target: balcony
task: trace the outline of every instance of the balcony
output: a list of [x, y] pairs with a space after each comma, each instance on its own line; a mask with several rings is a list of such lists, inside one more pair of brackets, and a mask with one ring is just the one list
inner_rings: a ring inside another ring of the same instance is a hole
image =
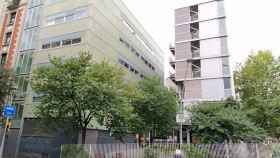
[[201, 61], [199, 60], [194, 60], [194, 62], [193, 60], [191, 64], [192, 66], [192, 77], [195, 78], [200, 78], [201, 76]]
[[192, 12], [190, 13], [191, 21], [195, 21], [198, 20], [198, 13], [194, 12]]
[[200, 56], [200, 52], [199, 48], [194, 47], [193, 46], [191, 50], [192, 54], [192, 58], [199, 58]]
[[175, 55], [175, 47], [174, 46], [170, 44], [169, 49], [172, 54]]
[[19, 7], [20, 1], [21, 0], [9, 0], [7, 1], [8, 5], [7, 7], [9, 10], [13, 10]]
[[175, 69], [175, 61], [170, 61], [170, 64], [173, 69]]
[[169, 78], [174, 82], [176, 81], [175, 78], [175, 73], [171, 74], [170, 74]]
[[198, 39], [199, 37], [199, 31], [197, 30], [192, 30], [191, 33], [191, 38], [194, 39]]
[[190, 13], [191, 21], [195, 21], [198, 20], [199, 16], [198, 18], [198, 5], [193, 5], [195, 6], [191, 6], [190, 9]]
[[200, 78], [201, 76], [201, 71], [197, 69], [198, 70], [193, 70], [192, 75], [193, 78]]

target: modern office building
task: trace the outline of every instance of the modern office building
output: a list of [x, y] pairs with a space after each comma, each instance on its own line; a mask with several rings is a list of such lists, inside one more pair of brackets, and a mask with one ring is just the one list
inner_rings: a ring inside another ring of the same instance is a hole
[[[17, 39], [17, 44], [10, 48], [7, 53], [7, 66], [14, 67], [16, 74], [18, 87], [14, 97], [14, 104], [18, 106], [19, 116], [15, 120], [9, 138], [18, 140], [14, 144], [8, 143], [9, 148], [16, 146], [16, 151], [11, 150], [10, 152], [23, 157], [33, 155], [40, 157], [58, 157], [59, 144], [64, 143], [72, 143], [59, 134], [52, 136], [36, 132], [36, 123], [33, 112], [34, 106], [40, 97], [33, 92], [30, 85], [31, 71], [41, 66], [48, 66], [50, 57], [59, 57], [66, 58], [78, 56], [81, 51], [87, 51], [91, 53], [94, 61], [100, 61], [105, 60], [124, 68], [128, 72], [125, 79], [132, 80], [140, 80], [146, 76], [151, 76], [158, 75], [164, 82], [164, 55], [162, 51], [121, 0], [26, 0], [26, 7], [22, 5], [23, 1], [17, 1], [14, 7], [20, 11], [15, 15], [11, 12], [6, 16], [0, 16], [1, 24], [2, 28], [0, 34], [0, 40], [15, 41], [12, 39]], [[15, 25], [15, 33], [12, 32], [11, 39], [7, 39], [8, 24], [12, 21]], [[101, 141], [109, 139], [98, 139], [98, 133], [96, 137], [96, 142], [87, 142], [90, 143], [105, 143]], [[49, 146], [57, 148], [54, 152]], [[2, 6], [6, 10], [7, 6]], [[15, 16], [14, 20], [10, 20]], [[1, 45], [0, 50], [3, 50]]]
[[225, 99], [234, 95], [233, 81], [232, 79], [229, 61], [229, 53], [227, 40], [226, 19], [224, 4], [224, 0], [200, 0], [193, 4], [189, 4], [184, 7], [179, 8], [175, 10], [175, 47], [171, 49], [175, 56], [175, 61], [170, 63], [175, 67], [176, 73], [171, 78], [175, 81], [182, 91], [183, 101], [186, 108], [195, 103], [202, 101], [217, 101]]

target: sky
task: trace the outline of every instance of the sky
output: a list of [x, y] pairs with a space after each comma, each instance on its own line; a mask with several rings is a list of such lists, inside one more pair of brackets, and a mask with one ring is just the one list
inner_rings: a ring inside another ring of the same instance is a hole
[[[262, 49], [267, 49], [272, 51], [275, 56], [280, 55], [280, 40], [278, 39], [280, 36], [280, 23], [279, 16], [280, 0], [225, 0], [225, 4], [227, 20], [227, 25], [229, 49], [231, 56], [231, 62], [233, 67], [235, 67], [237, 63], [244, 62], [246, 58], [252, 51], [256, 51]], [[185, 2], [186, 3], [199, 0], [122, 0], [128, 7], [148, 32], [154, 39], [165, 53], [169, 53], [168, 51], [170, 43], [174, 43], [174, 8], [183, 7]]]

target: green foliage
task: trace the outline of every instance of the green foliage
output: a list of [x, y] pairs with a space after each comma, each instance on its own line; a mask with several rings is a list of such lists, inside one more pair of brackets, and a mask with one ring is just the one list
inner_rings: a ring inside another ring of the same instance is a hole
[[116, 127], [118, 122], [118, 126], [125, 124], [121, 121], [125, 121], [129, 118], [129, 114], [133, 111], [129, 106], [129, 102], [125, 94], [128, 94], [126, 86], [123, 79], [124, 74], [122, 70], [105, 62], [97, 63], [91, 63], [91, 56], [87, 53], [83, 53], [77, 58], [72, 58], [64, 60], [60, 58], [54, 58], [50, 60], [51, 66], [39, 68], [33, 72], [32, 88], [37, 94], [41, 94], [40, 102], [36, 109], [35, 113], [37, 117], [41, 118], [48, 128], [52, 124], [56, 127], [60, 128], [67, 127], [66, 131], [70, 130], [69, 126], [64, 125], [72, 125], [71, 130], [81, 131], [84, 137], [86, 129], [93, 120], [98, 122], [101, 125], [111, 128]]
[[159, 158], [159, 154], [158, 151], [153, 148], [147, 147], [144, 149], [144, 158]]
[[6, 97], [11, 94], [13, 88], [14, 82], [14, 78], [13, 73], [9, 70], [8, 70], [2, 66], [0, 64], [0, 104], [2, 107], [5, 102]]
[[158, 136], [164, 135], [176, 125], [176, 123], [177, 101], [176, 93], [163, 86], [158, 78], [147, 78], [139, 82], [138, 87], [139, 92], [133, 100], [133, 104], [135, 112], [137, 116], [134, 120], [133, 125], [136, 132], [147, 134], [150, 130], [156, 131]]
[[240, 109], [238, 105], [230, 107], [231, 106], [225, 106], [229, 104], [226, 102], [205, 102], [195, 107], [191, 110], [192, 116], [192, 122], [193, 126], [192, 127], [193, 135], [200, 139], [202, 143], [222, 143], [225, 141], [239, 142], [240, 141], [250, 142], [255, 141], [260, 141], [264, 139], [265, 133], [263, 129], [258, 127], [248, 119], [247, 115]]
[[183, 145], [182, 149], [183, 153], [183, 155], [187, 158], [205, 158], [207, 155], [207, 158], [210, 158], [212, 157], [209, 157], [208, 152], [206, 149], [200, 149], [196, 147], [195, 146], [190, 144], [191, 145]]
[[272, 158], [279, 158], [280, 156], [280, 144], [272, 144]]
[[248, 112], [249, 118], [259, 126], [266, 130], [270, 137], [280, 137], [280, 104], [279, 106], [280, 98], [280, 60], [273, 57], [271, 51], [258, 51], [257, 54], [249, 56], [249, 57], [245, 64], [239, 67], [239, 68], [234, 74], [235, 81], [236, 87], [242, 101], [244, 109]]
[[82, 145], [63, 145], [62, 147], [61, 154], [61, 158], [88, 158], [89, 156], [89, 154], [85, 151], [85, 147]]

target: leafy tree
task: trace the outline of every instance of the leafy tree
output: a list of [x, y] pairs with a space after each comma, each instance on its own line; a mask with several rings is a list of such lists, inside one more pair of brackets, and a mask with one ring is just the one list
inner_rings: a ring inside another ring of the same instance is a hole
[[10, 95], [13, 89], [14, 82], [14, 78], [12, 72], [1, 66], [0, 67], [0, 105], [4, 105], [6, 99], [8, 95]]
[[197, 137], [204, 143], [221, 143], [225, 141], [229, 141], [236, 142], [243, 141], [247, 142], [264, 140], [263, 139], [265, 135], [265, 131], [261, 128], [257, 127], [254, 123], [249, 120], [245, 112], [240, 109], [238, 105], [234, 106], [226, 106], [229, 104], [225, 102], [205, 102], [191, 109], [192, 117], [192, 125], [193, 123], [192, 129], [193, 135]]
[[262, 97], [263, 98], [267, 98], [271, 96], [269, 95], [274, 95], [279, 94], [279, 89], [272, 89], [271, 81], [273, 81], [275, 73], [274, 66], [276, 62], [272, 55], [273, 54], [269, 51], [260, 51], [255, 55], [250, 55], [244, 65], [240, 65], [236, 71], [234, 72], [234, 76], [236, 89], [240, 96], [242, 100], [250, 105], [254, 105], [256, 96]]
[[176, 124], [175, 120], [176, 116], [177, 108], [177, 100], [176, 93], [163, 86], [158, 78], [146, 78], [139, 82], [137, 87], [139, 91], [137, 95], [133, 95], [137, 97], [135, 97], [132, 104], [134, 107], [134, 111], [137, 115], [134, 120], [133, 124], [134, 129], [133, 130], [141, 134], [146, 134], [152, 131], [152, 135], [163, 136], [173, 128]]
[[235, 83], [239, 94], [244, 106], [244, 110], [248, 111], [249, 118], [259, 126], [266, 130], [269, 135], [273, 137], [280, 137], [280, 104], [279, 106], [280, 98], [280, 60], [273, 57], [271, 51], [258, 51], [257, 54], [249, 56], [249, 57], [245, 64], [240, 66], [238, 70], [234, 72]]
[[[36, 116], [42, 120], [48, 128], [51, 125], [56, 128], [67, 128], [66, 131], [73, 130], [81, 131], [82, 135], [82, 143], [85, 144], [86, 131], [91, 122], [95, 121], [104, 126], [110, 129], [116, 127], [116, 123], [122, 124], [125, 119], [132, 110], [129, 106], [129, 102], [126, 98], [127, 89], [123, 79], [124, 74], [122, 70], [105, 62], [97, 63], [91, 63], [91, 56], [87, 53], [83, 53], [77, 58], [71, 58], [64, 60], [60, 58], [54, 58], [50, 60], [51, 66], [39, 68], [33, 72], [32, 87], [36, 93], [42, 95], [39, 105], [36, 106], [35, 111]], [[72, 125], [70, 129], [68, 125]]]

